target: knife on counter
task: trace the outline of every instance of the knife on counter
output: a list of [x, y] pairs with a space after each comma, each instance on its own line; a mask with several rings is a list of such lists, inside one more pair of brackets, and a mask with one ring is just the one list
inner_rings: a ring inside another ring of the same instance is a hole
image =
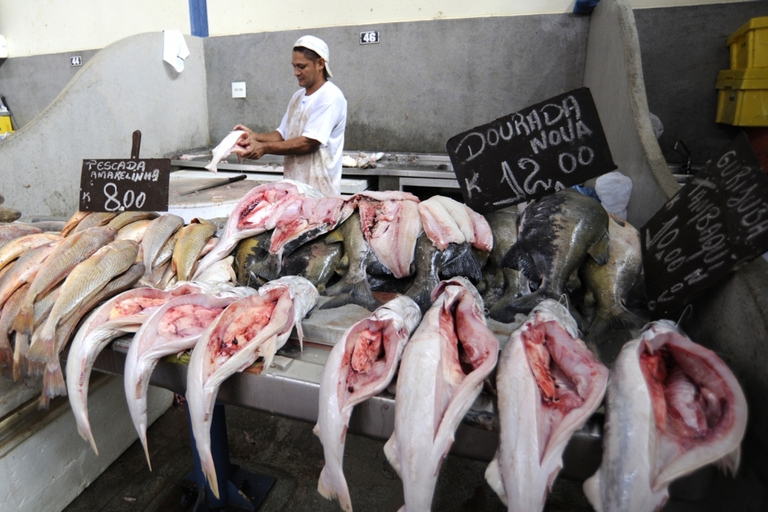
[[215, 183], [184, 192], [179, 194], [179, 196], [184, 196], [189, 195], [196, 192], [202, 191], [232, 183], [246, 179], [247, 175], [246, 174], [242, 174], [227, 179], [222, 181], [219, 181]]

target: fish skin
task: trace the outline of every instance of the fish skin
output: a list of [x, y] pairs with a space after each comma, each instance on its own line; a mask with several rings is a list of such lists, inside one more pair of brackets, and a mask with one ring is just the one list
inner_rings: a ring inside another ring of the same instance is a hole
[[303, 245], [285, 258], [281, 270], [281, 275], [298, 275], [307, 279], [317, 288], [320, 294], [324, 294], [328, 283], [335, 274], [342, 258], [343, 244], [331, 242], [327, 243], [325, 238]]
[[37, 227], [25, 224], [13, 223], [0, 223], [0, 247], [12, 240], [19, 237], [31, 234], [42, 233], [43, 231]]
[[221, 161], [226, 159], [230, 154], [237, 144], [239, 140], [246, 132], [242, 130], [234, 130], [227, 135], [212, 151], [212, 158], [209, 164], [208, 163], [204, 168], [216, 174], [218, 170], [218, 165]]
[[[124, 370], [124, 387], [129, 410], [134, 425], [144, 448], [147, 464], [151, 468], [146, 432], [147, 428], [147, 396], [152, 372], [161, 358], [193, 348], [204, 330], [228, 305], [239, 298], [235, 296], [216, 297], [205, 293], [194, 293], [173, 298], [150, 315], [135, 334], [127, 352]], [[180, 319], [186, 321], [184, 325], [178, 323]]]
[[188, 367], [186, 396], [191, 426], [203, 472], [214, 495], [219, 498], [219, 488], [210, 448], [210, 436], [211, 420], [216, 396], [221, 383], [233, 374], [245, 370], [261, 356], [264, 360], [264, 367], [268, 368], [276, 352], [287, 340], [295, 325], [300, 342], [303, 338], [300, 320], [315, 306], [318, 296], [316, 289], [305, 278], [289, 276], [268, 283], [259, 289], [257, 294], [241, 299], [230, 304], [204, 332], [192, 351]]
[[[606, 398], [606, 420], [603, 437], [603, 458], [597, 472], [584, 482], [583, 489], [589, 501], [597, 512], [627, 510], [659, 510], [666, 501], [671, 482], [709, 463], [715, 463], [735, 475], [739, 461], [740, 447], [747, 425], [747, 403], [738, 381], [728, 367], [714, 352], [688, 339], [682, 331], [669, 320], [660, 320], [647, 324], [637, 338], [625, 344], [611, 370]], [[696, 395], [704, 402], [706, 421], [703, 431], [691, 433], [676, 411], [683, 411], [671, 399], [677, 396], [671, 388], [666, 388], [657, 380], [650, 386], [649, 379], [660, 375], [653, 372], [653, 360], [666, 351], [663, 372], [671, 371], [673, 365], [677, 363], [697, 389]]]
[[326, 237], [326, 241], [332, 242], [336, 240], [342, 241], [344, 248], [344, 257], [348, 263], [346, 269], [338, 282], [326, 288], [325, 295], [333, 297], [328, 301], [323, 303], [319, 309], [330, 309], [353, 303], [372, 311], [382, 305], [380, 301], [374, 297], [367, 276], [367, 267], [375, 261], [376, 257], [364, 237], [360, 221], [360, 212], [355, 212], [335, 230]]
[[145, 278], [147, 278], [152, 274], [156, 267], [162, 264], [162, 262], [156, 262], [159, 255], [170, 238], [184, 226], [184, 219], [177, 215], [166, 213], [151, 221], [145, 232], [141, 243], [141, 247], [145, 269]]
[[430, 238], [440, 250], [444, 250], [450, 242], [460, 244], [466, 242], [480, 250], [490, 252], [493, 246], [493, 234], [489, 224], [485, 218], [464, 204], [445, 196], [435, 195], [419, 203], [419, 211], [425, 231]]
[[171, 290], [160, 290], [148, 287], [128, 289], [114, 296], [89, 313], [76, 333], [71, 343], [66, 363], [66, 382], [68, 399], [81, 437], [89, 443], [98, 456], [98, 451], [89, 421], [87, 404], [89, 381], [90, 375], [97, 356], [114, 339], [126, 333], [135, 333], [151, 314], [174, 297], [188, 293], [199, 293], [200, 289], [196, 284], [187, 283]]
[[135, 222], [142, 220], [152, 220], [160, 216], [160, 213], [149, 211], [126, 211], [120, 213], [107, 223], [107, 226], [115, 228], [119, 231], [124, 227]]
[[[141, 219], [125, 225], [119, 229], [116, 239], [123, 239], [136, 241], [137, 243], [141, 243], [144, 235], [150, 223], [153, 219]], [[143, 255], [141, 260], [143, 263]]]
[[[522, 296], [506, 305], [504, 309], [492, 312], [491, 317], [502, 322], [513, 321], [515, 313], [528, 314], [538, 302], [546, 298], [558, 299], [566, 293], [572, 279], [577, 276], [577, 271], [587, 257], [591, 257], [601, 265], [608, 260], [608, 214], [598, 201], [571, 188], [567, 188], [534, 201], [527, 206], [520, 217], [517, 242], [511, 247], [502, 260], [503, 266], [519, 270], [533, 283], [541, 281], [536, 291]], [[574, 316], [579, 314], [572, 310]]]
[[[13, 366], [13, 360], [14, 348], [11, 344], [9, 335], [13, 332], [12, 328], [13, 322], [21, 306], [21, 303], [28, 289], [29, 283], [23, 285], [10, 295], [8, 299], [0, 310], [0, 369], [5, 375], [6, 369]], [[13, 378], [12, 371], [9, 377]]]
[[40, 296], [62, 281], [75, 266], [86, 259], [104, 245], [114, 240], [118, 230], [103, 226], [91, 228], [71, 234], [58, 244], [38, 270], [27, 294], [14, 326], [15, 332], [33, 333], [33, 320], [34, 302]]
[[529, 291], [527, 279], [520, 271], [502, 266], [502, 258], [517, 240], [517, 223], [520, 214], [516, 206], [485, 213], [485, 217], [493, 233], [493, 240], [494, 244], [483, 270], [483, 278], [485, 286], [482, 294], [487, 309], [492, 312], [496, 306], [501, 309], [508, 303]]
[[181, 228], [173, 250], [172, 259], [172, 267], [176, 274], [178, 281], [188, 281], [191, 277], [193, 268], [198, 260], [203, 249], [209, 239], [216, 233], [217, 229], [216, 225], [208, 221], [194, 219], [189, 224]]
[[118, 216], [118, 212], [88, 212], [88, 214], [82, 218], [67, 236], [94, 227], [98, 227], [107, 225], [111, 221]]
[[0, 278], [0, 307], [2, 307], [11, 295], [21, 286], [32, 281], [35, 277], [41, 266], [61, 241], [54, 241], [31, 249], [24, 253], [4, 272]]
[[319, 197], [319, 192], [304, 184], [290, 180], [283, 180], [273, 183], [266, 183], [255, 187], [241, 198], [230, 215], [216, 246], [199, 261], [193, 276], [193, 280], [209, 266], [230, 254], [240, 240], [257, 235], [275, 228], [276, 220], [281, 212], [295, 195], [301, 195]]
[[[402, 480], [405, 504], [400, 510], [430, 510], [440, 466], [450, 449], [456, 428], [482, 389], [483, 381], [496, 365], [498, 354], [498, 340], [487, 326], [479, 293], [467, 279], [459, 277], [441, 283], [433, 292], [433, 305], [427, 312], [406, 346], [399, 369], [396, 390], [394, 432], [383, 448], [387, 458]], [[460, 365], [457, 345], [460, 340], [473, 368], [466, 375]]]
[[625, 301], [633, 290], [643, 284], [643, 268], [641, 244], [639, 231], [626, 221], [613, 214], [609, 214], [609, 257], [605, 265], [600, 265], [590, 258], [586, 259], [580, 270], [582, 281], [587, 291], [594, 297], [596, 311], [587, 331], [585, 339], [588, 343], [600, 343], [608, 331], [622, 329], [640, 329], [647, 321], [626, 308]]
[[[352, 512], [351, 500], [342, 467], [346, 433], [354, 406], [383, 391], [393, 379], [405, 346], [421, 319], [421, 311], [413, 300], [400, 294], [377, 309], [368, 317], [351, 325], [330, 352], [324, 368], [320, 386], [318, 420], [313, 431], [320, 439], [323, 446], [325, 463], [318, 480], [318, 492], [328, 499], [337, 498], [343, 510]], [[375, 352], [372, 357], [364, 351], [371, 349]]]
[[[234, 266], [237, 277], [237, 282], [242, 286], [250, 286], [254, 288], [258, 288], [267, 281], [250, 271], [250, 267], [256, 262], [266, 257], [270, 243], [271, 231], [265, 231], [257, 235], [246, 238], [238, 242], [235, 252]], [[298, 272], [294, 272], [293, 275], [298, 275]]]
[[50, 233], [38, 233], [21, 236], [12, 240], [0, 247], [0, 271], [14, 261], [20, 256], [26, 252], [38, 246], [62, 239], [62, 237], [58, 235]]
[[585, 343], [577, 337], [578, 331], [576, 323], [565, 306], [551, 299], [546, 299], [535, 307], [524, 323], [513, 332], [499, 358], [496, 377], [500, 426], [499, 447], [485, 474], [487, 481], [507, 506], [509, 511], [532, 512], [543, 510], [549, 491], [562, 466], [562, 454], [575, 431], [581, 428], [602, 403], [608, 379], [608, 370], [588, 349]]
[[9, 207], [5, 206], [0, 206], [0, 223], [9, 223], [13, 222], [17, 220], [22, 217], [22, 212], [14, 208]]
[[[416, 243], [419, 236], [423, 231], [422, 223], [418, 208], [419, 202], [418, 198], [413, 199], [408, 193], [393, 194], [395, 193], [385, 193], [379, 196], [367, 194], [357, 199], [357, 206], [360, 216], [360, 222], [363, 234], [366, 241], [378, 260], [397, 278], [402, 278], [412, 274], [411, 265], [413, 261]], [[375, 197], [391, 197], [401, 197], [403, 198], [380, 200]]]

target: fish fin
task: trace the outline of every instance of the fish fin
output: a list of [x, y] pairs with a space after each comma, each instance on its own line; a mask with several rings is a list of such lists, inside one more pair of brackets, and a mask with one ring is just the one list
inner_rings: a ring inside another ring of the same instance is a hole
[[434, 289], [439, 283], [439, 279], [436, 275], [435, 278], [415, 280], [404, 294], [414, 300], [421, 310], [422, 314], [425, 314], [432, 304], [431, 294]]
[[531, 255], [519, 241], [511, 247], [504, 256], [501, 261], [501, 266], [519, 271], [531, 281], [540, 281], [541, 277], [538, 271]]
[[18, 382], [26, 378], [29, 372], [28, 361], [26, 358], [26, 351], [28, 350], [29, 342], [29, 335], [21, 332], [16, 332], [15, 335], [13, 362], [13, 381]]
[[505, 323], [513, 322], [517, 313], [527, 314], [542, 301], [548, 298], [557, 298], [549, 295], [538, 290], [538, 291], [509, 299], [504, 297], [495, 304], [491, 309], [488, 315], [493, 319]]
[[78, 432], [82, 438], [88, 442], [96, 455], [98, 456], [99, 454], [95, 441], [92, 434], [90, 425], [86, 417], [84, 422], [81, 426], [81, 422], [77, 422], [77, 426]]
[[152, 471], [152, 469], [149, 452], [147, 440], [146, 429], [142, 429], [139, 433], [139, 438], [142, 444], [144, 451], [147, 463], [150, 471]]
[[600, 265], [604, 265], [608, 261], [609, 253], [609, 235], [607, 229], [606, 229], [600, 239], [589, 247], [587, 251], [590, 256]]
[[[331, 287], [326, 292], [333, 297], [328, 301], [321, 305], [319, 309], [330, 309], [340, 307], [349, 304], [357, 304], [371, 311], [375, 311], [382, 303], [373, 296], [369, 283], [366, 281], [362, 281], [352, 284], [346, 283], [342, 281]], [[337, 293], [328, 293], [330, 292], [339, 292]]]
[[21, 307], [13, 324], [13, 331], [30, 334], [34, 331], [34, 306], [33, 302], [28, 302], [25, 300]]
[[249, 272], [254, 275], [267, 281], [278, 279], [281, 261], [279, 255], [270, 253], [264, 258], [253, 262], [249, 268]]
[[344, 239], [343, 233], [339, 229], [335, 229], [324, 236], [324, 240], [327, 245], [334, 243], [342, 242]]
[[714, 462], [715, 466], [724, 474], [729, 474], [734, 477], [736, 477], [737, 471], [739, 466], [741, 453], [740, 446], [737, 446], [735, 449], [720, 459]]
[[52, 354], [55, 350], [55, 341], [54, 337], [49, 335], [48, 331], [46, 328], [47, 324], [33, 334], [31, 343], [26, 354], [26, 358], [31, 361], [46, 363], [55, 361], [56, 357]]
[[599, 312], [594, 319], [587, 330], [587, 335], [584, 341], [599, 343], [606, 333], [610, 331], [626, 329], [638, 329], [646, 323], [644, 319], [621, 306], [618, 306], [605, 313]]
[[485, 478], [489, 485], [497, 494], [504, 505], [508, 505], [508, 501], [501, 477], [500, 468], [498, 461], [498, 452], [497, 452], [487, 467], [485, 473]]
[[469, 244], [461, 244], [461, 247], [455, 252], [443, 251], [441, 258], [445, 255], [445, 261], [439, 266], [439, 275], [444, 279], [449, 279], [455, 276], [462, 276], [467, 278], [474, 284], [478, 283], [482, 278], [482, 269]]
[[601, 485], [600, 472], [599, 470], [584, 482], [582, 487], [584, 494], [591, 505], [592, 505], [596, 512], [602, 512], [603, 510], [601, 495]]
[[338, 488], [332, 484], [333, 480], [329, 470], [327, 466], [324, 466], [319, 477], [317, 490], [322, 496], [329, 500], [337, 499], [342, 509], [346, 512], [352, 512], [351, 498], [350, 497], [346, 481], [344, 478], [339, 479], [339, 484]]
[[66, 385], [61, 367], [58, 363], [54, 364], [47, 364], [45, 367], [45, 372], [43, 378], [43, 396], [51, 399], [60, 396], [65, 396], [67, 393]]
[[397, 445], [396, 432], [393, 432], [391, 436], [385, 444], [384, 447], [384, 452], [390, 464], [396, 472], [402, 480], [401, 467], [401, 461], [399, 460], [398, 453]]

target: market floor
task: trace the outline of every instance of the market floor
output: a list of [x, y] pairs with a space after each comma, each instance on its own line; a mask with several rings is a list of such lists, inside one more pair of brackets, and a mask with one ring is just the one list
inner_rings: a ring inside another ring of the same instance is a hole
[[[173, 406], [148, 429], [148, 438], [153, 471], [149, 472], [140, 442], [136, 442], [66, 508], [64, 512], [135, 512], [186, 512], [193, 509], [196, 495], [191, 485], [182, 485], [183, 479], [194, 469], [186, 406], [182, 403]], [[313, 433], [311, 424], [242, 408], [226, 406], [227, 435], [231, 462], [247, 472], [273, 477], [275, 481], [258, 511], [263, 512], [336, 512], [341, 510], [337, 503], [326, 500], [317, 491], [317, 480], [323, 464], [322, 445]], [[358, 512], [396, 511], [403, 504], [402, 483], [384, 456], [382, 441], [349, 434], [346, 445], [344, 467], [354, 508]], [[432, 509], [442, 512], [501, 511], [507, 510], [483, 478], [487, 463], [449, 456], [441, 467]], [[762, 510], [756, 503], [763, 501], [753, 491], [754, 487], [748, 480], [734, 488], [735, 481], [716, 476], [707, 499], [685, 502], [668, 502], [663, 512], [707, 512], [721, 510]], [[547, 500], [545, 512], [584, 512], [592, 510], [581, 490], [581, 482], [559, 478]], [[751, 495], [750, 504], [735, 508], [728, 507], [735, 494], [743, 499], [747, 494]], [[229, 506], [226, 511], [243, 510]]]

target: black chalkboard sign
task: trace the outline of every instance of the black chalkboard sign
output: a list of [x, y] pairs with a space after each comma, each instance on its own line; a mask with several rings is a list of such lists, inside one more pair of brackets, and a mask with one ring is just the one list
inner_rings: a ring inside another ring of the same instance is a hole
[[657, 318], [671, 318], [703, 290], [719, 282], [738, 266], [768, 251], [768, 177], [762, 169], [746, 135], [742, 133], [695, 175], [694, 179], [679, 190], [641, 229], [645, 278], [651, 314]]
[[80, 210], [94, 212], [149, 211], [168, 211], [168, 205], [170, 166], [170, 159], [133, 159], [83, 160], [80, 191]]
[[584, 87], [555, 97], [455, 136], [447, 141], [447, 148], [465, 203], [476, 211], [484, 213], [546, 195], [611, 171], [617, 167], [613, 161], [591, 93], [588, 88]]

